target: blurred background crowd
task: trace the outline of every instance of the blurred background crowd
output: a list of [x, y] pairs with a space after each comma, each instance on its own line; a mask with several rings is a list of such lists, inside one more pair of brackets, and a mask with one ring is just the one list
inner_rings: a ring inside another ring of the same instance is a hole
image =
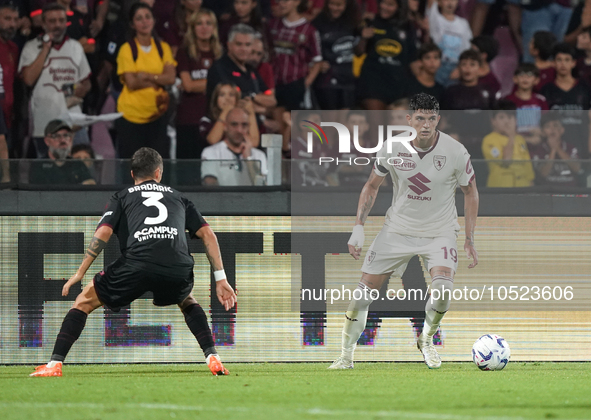
[[[306, 129], [291, 117], [321, 124], [320, 110], [332, 110], [334, 117], [359, 127], [361, 143], [376, 139], [379, 121], [358, 110], [384, 110], [386, 122], [403, 122], [410, 96], [423, 91], [439, 99], [442, 111], [441, 128], [466, 146], [473, 158], [489, 162], [479, 182], [491, 187], [522, 187], [536, 185], [586, 186], [587, 169], [577, 161], [590, 157], [591, 62], [591, 0], [313, 0], [11, 0], [0, 0], [0, 159], [41, 159], [29, 167], [29, 183], [96, 183], [95, 160], [127, 159], [141, 146], [153, 147], [166, 159], [228, 161], [233, 170], [245, 176], [230, 176], [217, 165], [194, 164], [176, 168], [177, 182], [187, 185], [264, 185], [267, 163], [260, 136], [270, 132], [281, 136], [284, 159], [312, 159], [305, 146]], [[309, 173], [302, 164], [300, 174], [293, 182], [318, 185], [339, 185], [355, 179], [356, 173]], [[8, 183], [17, 176], [8, 164], [2, 164], [2, 182]]]

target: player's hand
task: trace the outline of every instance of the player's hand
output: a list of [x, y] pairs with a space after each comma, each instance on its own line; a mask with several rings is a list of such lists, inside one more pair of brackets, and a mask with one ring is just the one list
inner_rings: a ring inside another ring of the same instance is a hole
[[218, 299], [225, 309], [227, 311], [234, 307], [237, 302], [237, 298], [234, 291], [227, 281], [227, 279], [216, 281], [216, 292]]
[[364, 229], [363, 225], [355, 225], [351, 236], [348, 242], [349, 253], [352, 255], [355, 260], [359, 260], [364, 242], [365, 238], [364, 233]]
[[475, 247], [470, 239], [466, 239], [464, 247], [464, 249], [466, 253], [468, 259], [473, 259], [472, 263], [468, 266], [469, 269], [474, 268], [478, 263], [478, 254]]
[[71, 286], [82, 280], [82, 276], [77, 273], [69, 279], [63, 287], [62, 292], [62, 296], [66, 296], [69, 294], [69, 290]]

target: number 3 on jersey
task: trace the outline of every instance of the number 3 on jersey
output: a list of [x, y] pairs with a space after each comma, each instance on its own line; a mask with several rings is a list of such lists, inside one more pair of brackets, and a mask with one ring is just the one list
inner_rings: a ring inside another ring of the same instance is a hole
[[143, 224], [150, 225], [154, 225], [159, 224], [165, 221], [168, 217], [168, 211], [165, 205], [159, 201], [163, 198], [163, 194], [160, 192], [142, 192], [142, 197], [147, 198], [142, 204], [148, 207], [155, 206], [159, 212], [157, 217], [146, 217]]

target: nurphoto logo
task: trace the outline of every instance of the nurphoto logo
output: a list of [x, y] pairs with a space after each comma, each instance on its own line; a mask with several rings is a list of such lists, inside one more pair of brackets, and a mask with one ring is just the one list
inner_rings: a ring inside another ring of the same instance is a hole
[[[378, 131], [379, 133], [377, 145], [373, 147], [362, 147], [359, 140], [359, 128], [356, 124], [353, 128], [353, 146], [356, 151], [363, 154], [374, 154], [381, 150], [385, 142], [388, 154], [392, 154], [392, 143], [402, 143], [410, 154], [418, 153], [409, 143], [416, 138], [417, 132], [413, 127], [405, 125], [387, 125], [385, 131], [384, 126], [380, 125]], [[348, 128], [343, 124], [335, 122], [321, 122], [320, 125], [308, 120], [302, 121], [311, 125], [304, 126], [312, 131], [307, 132], [307, 153], [313, 153], [313, 138], [315, 133], [320, 141], [321, 145], [328, 145], [328, 137], [322, 127], [333, 127], [337, 130], [338, 136], [338, 150], [339, 154], [346, 154], [351, 152], [351, 134]], [[357, 157], [353, 159], [342, 159], [331, 157], [319, 157], [319, 164], [335, 162], [337, 164], [347, 162], [348, 164], [363, 165], [368, 165], [372, 163], [372, 159], [365, 157]], [[396, 157], [387, 159], [389, 164], [400, 164], [403, 159]], [[384, 141], [384, 131], [386, 134], [386, 138]]]

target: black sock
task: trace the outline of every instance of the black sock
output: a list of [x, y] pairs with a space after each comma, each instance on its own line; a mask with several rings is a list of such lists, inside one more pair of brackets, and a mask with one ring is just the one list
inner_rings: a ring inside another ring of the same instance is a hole
[[85, 326], [86, 320], [88, 315], [83, 311], [73, 308], [68, 313], [64, 319], [59, 334], [58, 334], [51, 359], [53, 361], [58, 361], [63, 362], [69, 351], [72, 346], [79, 337]]
[[197, 340], [206, 357], [207, 357], [211, 354], [216, 354], [216, 351], [211, 331], [208, 324], [206, 315], [201, 306], [195, 303], [187, 307], [183, 310], [184, 315], [187, 325]]

